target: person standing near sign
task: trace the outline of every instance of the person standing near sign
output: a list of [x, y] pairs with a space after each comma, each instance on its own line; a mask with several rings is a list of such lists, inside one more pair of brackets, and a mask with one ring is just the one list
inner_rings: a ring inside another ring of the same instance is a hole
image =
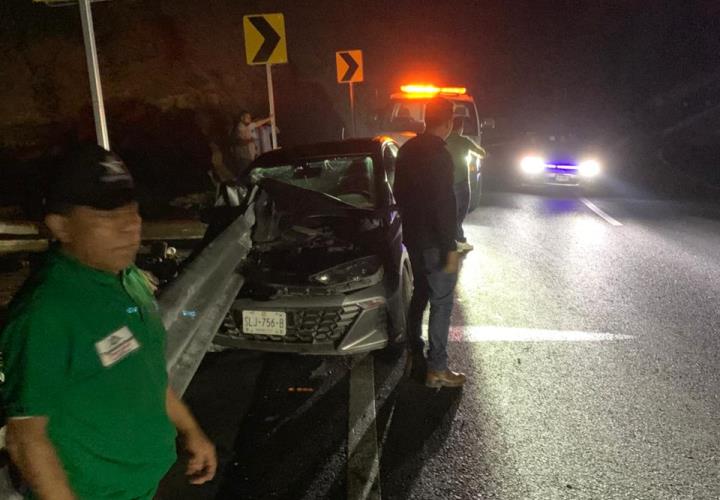
[[120, 157], [95, 145], [79, 149], [57, 169], [46, 204], [46, 224], [60, 245], [49, 250], [43, 267], [29, 279], [10, 305], [7, 324], [0, 334], [2, 358], [1, 400], [7, 417], [7, 449], [35, 498], [59, 500], [70, 499], [152, 499], [159, 482], [176, 459], [175, 438], [178, 431], [190, 458], [187, 470], [192, 482], [199, 485], [213, 478], [217, 467], [216, 451], [184, 403], [169, 389], [165, 361], [165, 330], [146, 277], [133, 264], [140, 242], [141, 223], [133, 180]]
[[462, 226], [469, 209], [471, 195], [469, 175], [469, 157], [471, 152], [481, 157], [485, 157], [485, 151], [471, 139], [463, 135], [464, 129], [464, 117], [455, 117], [453, 123], [453, 130], [446, 140], [448, 150], [452, 156], [454, 168], [454, 189], [457, 205], [457, 233], [456, 238], [458, 252], [468, 252], [474, 249], [473, 245], [468, 243]]
[[259, 155], [257, 142], [258, 140], [257, 129], [262, 126], [271, 123], [272, 117], [259, 120], [253, 120], [251, 114], [244, 110], [240, 115], [240, 119], [233, 131], [234, 149], [234, 154], [236, 162], [236, 168], [235, 175], [240, 176], [245, 172], [252, 161]]
[[424, 347], [422, 336], [422, 320], [425, 309], [430, 302], [430, 317], [428, 329], [429, 345], [425, 383], [429, 387], [458, 387], [464, 384], [466, 377], [449, 369], [447, 347], [455, 287], [457, 282], [460, 258], [456, 246], [456, 204], [453, 188], [453, 163], [445, 142], [453, 127], [453, 104], [445, 99], [436, 97], [427, 102], [425, 116], [425, 132], [407, 141], [400, 150], [397, 158], [394, 191], [401, 214], [403, 226], [403, 239], [408, 249], [413, 269], [414, 285], [408, 316], [408, 340], [412, 363], [422, 364]]

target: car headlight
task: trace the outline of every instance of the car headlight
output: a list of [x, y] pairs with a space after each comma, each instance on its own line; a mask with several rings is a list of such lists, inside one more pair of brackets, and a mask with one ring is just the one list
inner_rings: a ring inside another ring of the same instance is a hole
[[371, 256], [354, 260], [328, 269], [310, 276], [311, 281], [324, 285], [333, 285], [360, 281], [382, 271], [381, 263], [379, 258], [375, 256]]
[[528, 174], [535, 174], [539, 173], [543, 171], [545, 167], [545, 161], [543, 158], [536, 156], [525, 156], [521, 161], [521, 167], [522, 171]]
[[578, 168], [580, 176], [587, 177], [594, 177], [599, 175], [601, 168], [599, 162], [596, 160], [592, 159], [590, 160], [586, 160], [580, 163]]
[[468, 152], [465, 157], [465, 161], [471, 172], [475, 172], [479, 170], [482, 156], [472, 150], [468, 150]]

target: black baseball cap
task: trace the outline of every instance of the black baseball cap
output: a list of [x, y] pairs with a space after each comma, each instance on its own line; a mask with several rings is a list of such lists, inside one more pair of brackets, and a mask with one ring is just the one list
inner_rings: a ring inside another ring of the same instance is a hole
[[45, 213], [61, 213], [73, 206], [86, 206], [102, 210], [112, 210], [137, 200], [137, 195], [133, 179], [126, 165], [118, 155], [95, 144], [88, 144], [76, 148], [58, 165], [53, 174], [45, 200]]

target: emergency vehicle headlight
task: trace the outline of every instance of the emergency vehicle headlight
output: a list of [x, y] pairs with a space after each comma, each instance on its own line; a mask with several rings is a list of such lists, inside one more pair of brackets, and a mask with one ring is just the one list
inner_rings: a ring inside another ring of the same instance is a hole
[[579, 164], [578, 169], [580, 175], [584, 177], [594, 177], [599, 175], [601, 169], [600, 165], [598, 161], [593, 159], [589, 159], [584, 161]]
[[543, 158], [536, 156], [527, 156], [522, 159], [520, 164], [522, 171], [528, 174], [537, 174], [543, 171], [545, 166], [545, 161]]

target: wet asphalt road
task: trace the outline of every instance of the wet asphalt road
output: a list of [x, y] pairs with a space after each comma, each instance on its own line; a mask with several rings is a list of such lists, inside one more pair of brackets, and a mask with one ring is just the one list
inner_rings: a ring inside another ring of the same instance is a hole
[[[490, 193], [479, 210], [469, 216], [465, 228], [476, 249], [464, 261], [453, 320], [450, 354], [452, 365], [470, 375], [464, 390], [431, 390], [402, 375], [402, 361], [380, 356], [359, 360], [234, 352], [209, 353], [186, 396], [218, 448], [223, 466], [218, 480], [202, 488], [183, 487], [178, 473], [171, 474], [163, 487], [163, 498], [265, 499], [358, 498], [367, 479], [367, 498], [404, 499], [653, 499], [720, 499], [720, 207], [695, 203]], [[348, 407], [370, 408], [377, 417], [372, 426], [360, 425]], [[362, 364], [364, 381], [370, 360], [370, 392], [350, 380]], [[375, 437], [360, 446], [371, 459], [356, 450], [357, 430]], [[372, 480], [373, 453], [379, 458], [379, 480]]]

